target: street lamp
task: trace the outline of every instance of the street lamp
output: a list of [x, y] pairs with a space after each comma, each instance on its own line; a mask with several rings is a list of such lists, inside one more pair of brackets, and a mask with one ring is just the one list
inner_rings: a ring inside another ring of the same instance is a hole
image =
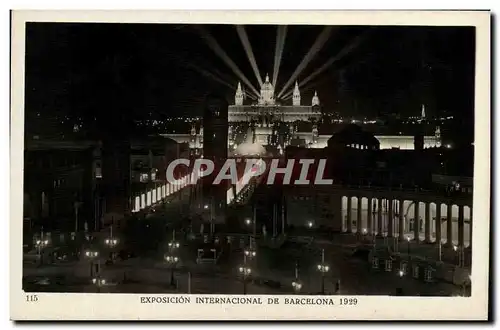
[[93, 258], [97, 257], [100, 254], [96, 251], [86, 251], [85, 254], [86, 257]]
[[172, 239], [168, 244], [169, 251], [172, 253], [172, 252], [180, 247], [180, 243], [175, 239], [175, 233], [176, 235], [175, 228], [172, 233]]
[[180, 247], [180, 243], [178, 242], [172, 241], [168, 243], [168, 245], [169, 249], [173, 250], [178, 248]]
[[113, 239], [112, 232], [111, 230], [111, 234], [110, 238], [105, 239], [105, 244], [110, 250], [111, 262], [114, 262], [115, 256], [114, 248], [116, 247], [118, 243], [118, 239], [114, 238]]
[[43, 257], [42, 250], [46, 247], [48, 246], [49, 242], [47, 239], [43, 239], [43, 238], [41, 239], [36, 241], [36, 245], [38, 252], [39, 259], [40, 261], [40, 265], [43, 264]]
[[322, 279], [321, 288], [321, 293], [324, 294], [325, 292], [325, 282], [324, 284], [325, 275], [329, 270], [329, 266], [325, 264], [324, 255], [324, 249], [322, 249], [322, 260], [321, 264], [318, 264], [317, 267], [319, 272], [320, 270]]
[[107, 282], [106, 281], [104, 278], [96, 277], [97, 278], [93, 278], [92, 281], [93, 284], [96, 285], [98, 292], [100, 292], [100, 288], [103, 286], [105, 286]]
[[313, 222], [312, 221], [308, 221], [307, 224], [307, 226], [310, 230], [313, 226]]
[[251, 272], [252, 272], [251, 268], [250, 268], [245, 265], [241, 267], [239, 267], [239, 273], [242, 274], [243, 278], [243, 294], [246, 294], [247, 288], [246, 289], [247, 283], [247, 277], [250, 276]]
[[118, 243], [118, 241], [119, 240], [110, 238], [105, 240], [105, 244], [109, 246], [110, 248], [114, 248]]
[[86, 251], [85, 252], [85, 257], [89, 259], [90, 261], [90, 275], [92, 278], [93, 274], [93, 264], [94, 266], [93, 260], [97, 258], [99, 256], [99, 252], [98, 251], [88, 250]]
[[256, 251], [249, 249], [248, 249], [244, 251], [245, 257], [251, 259], [255, 257], [256, 257]]
[[302, 284], [298, 281], [297, 280], [292, 282], [292, 286], [295, 292], [298, 293], [299, 293], [302, 287]]
[[299, 276], [298, 261], [295, 265], [295, 279], [292, 283], [292, 286], [295, 292], [298, 293], [299, 293], [302, 287], [302, 284], [299, 279]]
[[174, 272], [176, 265], [179, 261], [179, 258], [176, 256], [171, 255], [167, 255], [163, 257], [167, 263], [171, 265], [171, 274], [170, 283], [173, 287], [174, 285]]

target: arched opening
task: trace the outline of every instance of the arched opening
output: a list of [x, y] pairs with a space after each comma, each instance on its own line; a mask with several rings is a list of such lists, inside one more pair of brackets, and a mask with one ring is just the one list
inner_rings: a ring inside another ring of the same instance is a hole
[[400, 200], [393, 200], [392, 203], [392, 207], [393, 227], [393, 233], [394, 237], [399, 237], [400, 216], [400, 212], [402, 205], [400, 204], [402, 204]]
[[441, 228], [441, 237], [442, 235], [441, 241], [443, 244], [447, 242], [447, 226], [448, 206], [447, 204], [442, 203], [440, 207], [441, 207], [441, 224], [440, 222]]
[[410, 236], [411, 238], [413, 237], [413, 233], [412, 228], [414, 228], [409, 225], [414, 222], [414, 202], [409, 200], [404, 200], [403, 203], [403, 221], [404, 229], [403, 231], [405, 236]]
[[361, 205], [362, 209], [361, 214], [361, 219], [359, 225], [359, 227], [362, 233], [367, 233], [368, 231], [368, 226], [367, 219], [369, 210], [368, 207], [368, 198], [366, 197], [362, 197], [361, 200]]

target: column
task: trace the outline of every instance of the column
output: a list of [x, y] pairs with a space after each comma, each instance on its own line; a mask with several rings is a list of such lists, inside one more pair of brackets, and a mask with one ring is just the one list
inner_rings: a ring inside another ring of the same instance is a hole
[[464, 220], [464, 207], [463, 205], [459, 205], [458, 208], [459, 208], [458, 213], [458, 243], [459, 247], [463, 248], [464, 246], [464, 231], [465, 227]]
[[421, 204], [417, 201], [414, 201], [414, 229], [414, 239], [417, 244], [420, 240], [419, 233], [419, 224], [420, 226], [419, 219], [420, 218], [419, 211], [419, 204]]
[[367, 231], [369, 235], [373, 234], [372, 214], [372, 197], [368, 197], [367, 212]]
[[361, 233], [363, 228], [362, 221], [362, 202], [361, 204], [362, 199], [359, 195], [358, 197], [357, 210], [357, 233]]
[[383, 236], [382, 210], [382, 199], [380, 198], [378, 198], [377, 217], [378, 237], [379, 236]]
[[451, 205], [447, 205], [447, 237], [446, 246], [450, 247], [453, 246], [453, 241], [452, 222], [452, 207]]
[[393, 224], [394, 217], [393, 206], [393, 202], [392, 198], [389, 198], [388, 203], [389, 203], [388, 208], [387, 217], [388, 215], [388, 237], [393, 237], [394, 235], [394, 222]]
[[442, 237], [441, 228], [441, 203], [439, 202], [437, 203], [436, 204], [436, 217], [435, 221], [436, 239], [436, 243], [441, 244]]
[[427, 202], [425, 204], [425, 242], [427, 243], [431, 243], [431, 228], [430, 209], [430, 204], [431, 203]]
[[352, 233], [352, 221], [351, 217], [352, 211], [352, 198], [353, 197], [349, 196], [347, 198], [347, 227], [346, 229], [348, 233]]
[[470, 235], [469, 242], [469, 248], [472, 248], [472, 243], [473, 233], [472, 235], [473, 229], [473, 209], [471, 205], [470, 207], [469, 230]]
[[404, 200], [400, 200], [399, 203], [399, 240], [401, 241], [405, 240], [404, 233]]

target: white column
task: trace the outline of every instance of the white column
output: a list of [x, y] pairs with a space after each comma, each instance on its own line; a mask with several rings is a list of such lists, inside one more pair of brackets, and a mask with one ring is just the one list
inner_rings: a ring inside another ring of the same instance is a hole
[[352, 210], [352, 196], [348, 196], [347, 199], [347, 227], [346, 229], [348, 233], [352, 233], [352, 216], [351, 218]]

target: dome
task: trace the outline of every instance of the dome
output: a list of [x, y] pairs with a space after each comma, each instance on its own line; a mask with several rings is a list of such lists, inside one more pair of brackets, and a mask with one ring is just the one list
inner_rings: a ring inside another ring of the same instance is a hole
[[262, 90], [265, 90], [269, 91], [270, 90], [274, 91], [274, 88], [272, 84], [269, 79], [269, 77], [266, 73], [265, 81], [262, 85]]
[[261, 144], [257, 143], [250, 143], [246, 142], [241, 144], [233, 151], [234, 156], [262, 156], [266, 154], [266, 150]]
[[275, 104], [274, 95], [274, 88], [269, 79], [269, 76], [266, 74], [265, 82], [261, 85], [261, 89], [258, 103], [261, 105], [273, 105]]

